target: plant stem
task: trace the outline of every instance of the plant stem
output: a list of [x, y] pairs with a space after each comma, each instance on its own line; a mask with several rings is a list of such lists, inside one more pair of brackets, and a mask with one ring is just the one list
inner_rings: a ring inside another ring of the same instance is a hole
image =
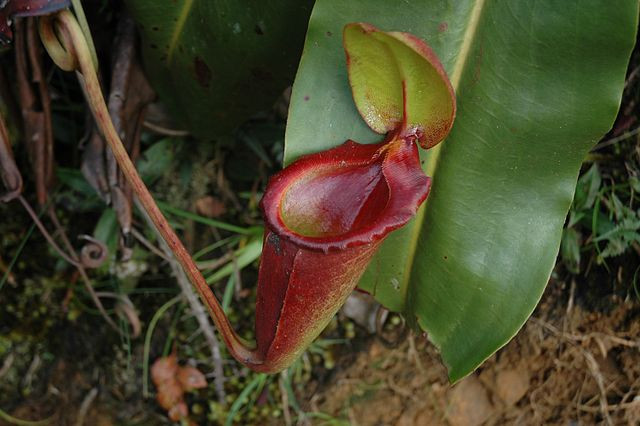
[[[222, 336], [231, 354], [239, 361], [247, 365], [261, 364], [262, 360], [258, 353], [237, 335], [231, 326], [221, 306], [191, 257], [161, 212], [149, 191], [138, 174], [111, 121], [101, 90], [88, 46], [81, 30], [74, 16], [68, 11], [62, 11], [51, 17], [40, 18], [41, 37], [46, 48], [55, 63], [63, 69], [79, 71], [81, 80], [84, 84], [88, 102], [98, 126], [111, 149], [118, 164], [141, 204], [160, 234], [174, 254], [178, 262], [206, 305], [215, 324]], [[55, 21], [56, 27], [52, 27]]]
[[95, 47], [88, 23], [82, 6], [81, 0], [71, 0], [72, 5], [79, 25], [80, 26], [85, 37], [86, 42], [88, 46], [94, 66], [97, 70], [98, 64], [97, 55]]

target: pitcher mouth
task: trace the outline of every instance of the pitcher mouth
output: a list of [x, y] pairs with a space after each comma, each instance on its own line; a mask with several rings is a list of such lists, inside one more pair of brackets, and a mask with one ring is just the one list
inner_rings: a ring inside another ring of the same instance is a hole
[[430, 186], [430, 180], [421, 170], [417, 146], [412, 140], [395, 139], [378, 144], [360, 144], [350, 140], [335, 148], [322, 152], [305, 156], [271, 178], [261, 203], [267, 225], [277, 234], [304, 248], [321, 251], [340, 250], [370, 243], [381, 239], [410, 220], [426, 197]]

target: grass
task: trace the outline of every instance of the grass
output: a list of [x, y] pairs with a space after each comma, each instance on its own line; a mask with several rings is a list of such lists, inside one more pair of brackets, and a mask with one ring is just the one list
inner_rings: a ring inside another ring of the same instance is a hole
[[249, 228], [241, 227], [216, 220], [211, 219], [177, 208], [173, 207], [165, 202], [156, 200], [158, 205], [163, 212], [178, 216], [199, 223], [216, 228], [240, 234], [245, 235], [250, 235], [253, 231]]
[[36, 421], [30, 421], [17, 418], [10, 415], [1, 409], [0, 410], [0, 419], [3, 420], [12, 425], [21, 426], [45, 426], [53, 424], [53, 420], [56, 415], [50, 417], [42, 420]]
[[20, 243], [12, 258], [7, 267], [7, 269], [3, 275], [0, 281], [0, 292], [7, 281], [18, 259], [22, 253], [25, 247], [27, 242], [31, 236], [36, 227], [34, 222], [28, 229]]

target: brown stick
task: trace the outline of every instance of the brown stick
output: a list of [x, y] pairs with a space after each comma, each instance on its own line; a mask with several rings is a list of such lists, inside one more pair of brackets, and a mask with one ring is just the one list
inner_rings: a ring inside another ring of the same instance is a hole
[[7, 192], [3, 193], [0, 193], [0, 202], [7, 202], [19, 196], [21, 192], [23, 183], [22, 178], [14, 159], [8, 134], [8, 130], [4, 121], [4, 119], [0, 114], [0, 179], [6, 188]]
[[42, 116], [43, 128], [34, 130], [43, 137], [38, 137], [38, 148], [36, 151], [41, 158], [37, 159], [36, 164], [41, 164], [42, 170], [36, 171], [41, 176], [37, 183], [36, 191], [38, 195], [38, 202], [41, 206], [46, 203], [48, 196], [48, 192], [52, 185], [54, 180], [54, 163], [53, 140], [51, 101], [47, 82], [43, 70], [41, 45], [39, 43], [35, 18], [28, 18], [26, 32], [26, 41], [31, 68], [32, 80], [37, 83], [39, 95], [40, 109], [37, 113]]
[[57, 31], [64, 45], [61, 45], [53, 26], [54, 22], [51, 17], [42, 18], [40, 27], [43, 43], [58, 66], [69, 71], [78, 70], [85, 86], [87, 98], [95, 119], [110, 147], [120, 167], [145, 210], [174, 255], [190, 281], [195, 287], [208, 309], [230, 352], [236, 359], [245, 364], [252, 365], [263, 363], [260, 355], [238, 336], [231, 326], [222, 308], [189, 254], [162, 214], [149, 191], [141, 180], [112, 123], [100, 88], [89, 50], [81, 30], [72, 14], [63, 10], [54, 16]]

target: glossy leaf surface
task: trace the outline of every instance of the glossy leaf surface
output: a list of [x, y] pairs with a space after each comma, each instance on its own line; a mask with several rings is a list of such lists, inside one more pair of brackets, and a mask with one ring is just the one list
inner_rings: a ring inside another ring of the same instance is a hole
[[637, 1], [625, 0], [612, 7], [609, 1], [530, 2], [409, 0], [392, 6], [385, 0], [318, 0], [313, 12], [303, 55], [293, 91], [286, 137], [285, 159], [287, 163], [301, 155], [339, 145], [347, 138], [370, 143], [379, 139], [361, 119], [351, 97], [340, 37], [344, 25], [350, 22], [369, 22], [384, 31], [407, 31], [425, 40], [438, 55], [455, 88], [459, 107], [452, 134], [439, 146], [422, 155], [426, 172], [433, 177], [432, 194], [413, 221], [387, 238], [359, 284], [391, 309], [405, 312], [409, 319], [415, 318], [439, 349], [453, 381], [469, 373], [517, 332], [535, 307], [548, 280], [558, 252], [562, 228], [573, 194], [580, 165], [589, 148], [610, 128], [619, 105], [627, 61], [635, 39], [638, 10]]
[[241, 0], [125, 0], [141, 32], [145, 70], [153, 85], [176, 118], [201, 140], [211, 140], [232, 129], [256, 112], [268, 108], [291, 82], [304, 40], [304, 32], [312, 4], [311, 0], [279, 0], [264, 2]]

